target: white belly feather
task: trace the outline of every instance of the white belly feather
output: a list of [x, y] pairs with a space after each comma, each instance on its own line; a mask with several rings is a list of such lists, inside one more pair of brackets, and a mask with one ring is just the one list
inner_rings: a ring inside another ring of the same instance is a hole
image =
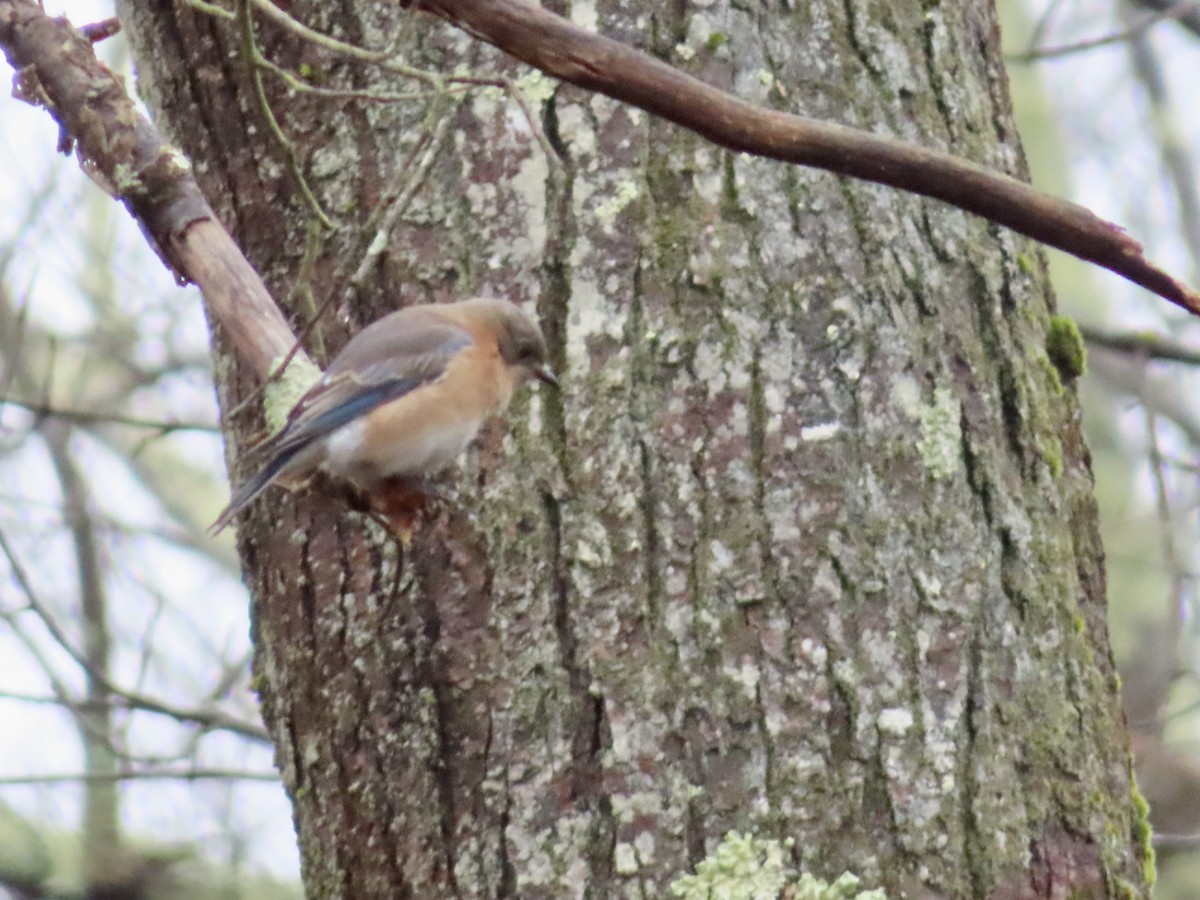
[[477, 433], [482, 422], [474, 420], [449, 424], [442, 422], [430, 427], [417, 428], [394, 441], [369, 447], [365, 445], [366, 426], [363, 419], [358, 419], [335, 431], [325, 439], [325, 456], [322, 468], [363, 488], [370, 487], [373, 482], [389, 477], [433, 474], [446, 466], [462, 453]]

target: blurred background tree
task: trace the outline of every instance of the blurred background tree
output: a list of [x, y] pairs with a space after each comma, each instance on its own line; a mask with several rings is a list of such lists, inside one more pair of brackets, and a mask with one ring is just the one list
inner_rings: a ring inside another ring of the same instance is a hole
[[[7, 100], [0, 107], [0, 433], [0, 838], [0, 884], [38, 895], [76, 896], [83, 885], [150, 890], [149, 896], [299, 896], [294, 886], [281, 895], [263, 875], [294, 880], [296, 862], [288, 809], [249, 682], [249, 639], [245, 598], [232, 545], [203, 535], [227, 491], [213, 397], [207, 333], [199, 297], [178, 290], [125, 212], [85, 179], [74, 160], [49, 153], [55, 142], [53, 125], [41, 110]], [[113, 15], [110, 4], [68, 4], [65, 10], [78, 25]], [[117, 38], [100, 46], [112, 66], [132, 80], [124, 40]]]
[[[1200, 433], [1196, 367], [1200, 360], [1200, 324], [1103, 272], [1051, 251], [1051, 271], [1062, 310], [1077, 319], [1088, 345], [1088, 371], [1081, 384], [1085, 426], [1092, 451], [1109, 576], [1109, 617], [1141, 789], [1149, 802], [1159, 861], [1158, 898], [1191, 898], [1200, 890], [1200, 755], [1197, 680], [1197, 467]], [[1159, 0], [1117, 3], [1002, 0], [999, 6], [1016, 113], [1035, 184], [1121, 222], [1145, 244], [1149, 255], [1192, 284], [1200, 283], [1200, 202], [1195, 175], [1200, 154], [1200, 107], [1195, 85], [1200, 72], [1200, 4]]]

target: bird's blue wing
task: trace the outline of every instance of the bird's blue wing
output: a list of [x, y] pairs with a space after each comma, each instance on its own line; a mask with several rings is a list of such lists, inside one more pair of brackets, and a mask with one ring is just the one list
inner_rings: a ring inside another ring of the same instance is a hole
[[334, 360], [321, 380], [301, 398], [290, 414], [287, 425], [274, 441], [274, 453], [280, 453], [296, 445], [303, 446], [338, 429], [382, 404], [396, 399], [441, 377], [453, 356], [473, 342], [469, 333], [457, 326], [439, 321], [406, 328], [402, 314], [394, 314], [377, 322], [354, 338]]
[[381, 405], [409, 393], [413, 390], [440, 377], [442, 371], [428, 373], [425, 377], [403, 377], [367, 385], [338, 385], [329, 392], [336, 391], [336, 402], [292, 419], [281, 433], [273, 449], [273, 455], [277, 456], [290, 451], [294, 452], [346, 425]]

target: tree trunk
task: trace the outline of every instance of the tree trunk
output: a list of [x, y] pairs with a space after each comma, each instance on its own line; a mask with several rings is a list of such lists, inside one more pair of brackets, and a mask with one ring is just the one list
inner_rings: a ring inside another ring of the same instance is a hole
[[[323, 361], [363, 324], [400, 305], [485, 294], [537, 306], [565, 387], [520, 402], [447, 480], [448, 500], [404, 549], [323, 495], [271, 491], [238, 535], [254, 609], [257, 681], [295, 815], [310, 897], [659, 897], [733, 829], [790, 843], [791, 865], [831, 879], [846, 869], [895, 896], [1018, 897], [1143, 895], [1148, 867], [1105, 625], [1103, 560], [1069, 361], [1070, 330], [1054, 317], [1042, 256], [1029, 242], [932, 201], [724, 151], [612, 101], [537, 77], [458, 32], [386, 5], [297, 3], [289, 11], [312, 27], [370, 47], [397, 44], [403, 60], [436, 72], [517, 77], [535, 121], [494, 87], [387, 105], [290, 94], [268, 73], [266, 93], [310, 187], [341, 228], [320, 231], [257, 110], [234, 25], [179, 6], [126, 4], [145, 98], [197, 166], [209, 197], [298, 326], [333, 298], [307, 346]], [[1022, 175], [991, 3], [662, 4], [631, 0], [562, 11], [750, 100], [936, 146]], [[259, 17], [256, 34], [265, 55], [327, 87], [413, 92], [415, 83], [317, 47]], [[232, 362], [217, 369], [231, 444], [243, 449], [264, 431], [257, 413], [230, 413], [256, 384]], [[383, 252], [355, 285], [391, 186], [417, 174], [416, 202], [395, 220]]]

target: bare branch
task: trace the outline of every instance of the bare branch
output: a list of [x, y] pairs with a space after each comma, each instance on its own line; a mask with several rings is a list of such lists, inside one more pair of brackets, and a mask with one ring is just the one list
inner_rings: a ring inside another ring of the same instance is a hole
[[1200, 315], [1200, 295], [1144, 259], [1142, 246], [1118, 227], [1079, 205], [1044, 194], [1024, 182], [962, 158], [840, 125], [756, 107], [619, 42], [585, 30], [544, 8], [522, 0], [407, 0], [410, 5], [439, 17], [551, 76], [630, 104], [682, 126], [725, 148], [821, 169], [890, 186], [937, 199], [1120, 274], [1195, 315]]
[[63, 773], [21, 776], [10, 776], [0, 777], [0, 785], [21, 785], [71, 783], [98, 781], [171, 780], [193, 781], [200, 780], [248, 780], [270, 782], [279, 782], [279, 773], [272, 771], [256, 771], [210, 768], [159, 770], [125, 770], [109, 775], [91, 775], [87, 773]]
[[[39, 598], [24, 568], [4, 534], [0, 530], [0, 550], [7, 559], [15, 579], [25, 596], [28, 606], [41, 621], [57, 644], [92, 678], [100, 680], [106, 690], [128, 703], [130, 707], [167, 716], [181, 722], [188, 722], [210, 729], [229, 731], [269, 745], [270, 739], [264, 727], [243, 721], [217, 709], [191, 709], [177, 706], [151, 697], [126, 690], [92, 669], [88, 662], [74, 646], [49, 609]], [[79, 717], [81, 703], [72, 699], [64, 686], [52, 678], [52, 686], [60, 701]], [[48, 675], [52, 672], [43, 657], [39, 659]], [[11, 613], [4, 615], [13, 625]]]
[[181, 431], [198, 431], [210, 433], [220, 433], [219, 427], [214, 424], [164, 421], [146, 419], [113, 413], [98, 412], [58, 407], [43, 403], [28, 401], [9, 396], [0, 396], [0, 405], [14, 405], [26, 410], [38, 418], [58, 419], [81, 425], [115, 425], [137, 429], [151, 430], [163, 435]]
[[1194, 349], [1151, 333], [1135, 332], [1116, 333], [1081, 324], [1079, 324], [1080, 333], [1088, 345], [1106, 349], [1147, 360], [1178, 362], [1189, 365], [1200, 366], [1200, 349]]

